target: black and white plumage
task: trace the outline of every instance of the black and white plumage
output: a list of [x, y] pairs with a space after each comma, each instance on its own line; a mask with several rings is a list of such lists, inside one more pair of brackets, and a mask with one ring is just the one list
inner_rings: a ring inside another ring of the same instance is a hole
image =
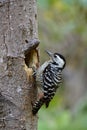
[[43, 94], [43, 96], [37, 101], [35, 103], [33, 106], [33, 107], [32, 111], [34, 115], [36, 114], [43, 104], [45, 104], [47, 109], [47, 106], [48, 108], [50, 102], [53, 98], [57, 89], [60, 86], [58, 86], [62, 81], [62, 71], [64, 68], [66, 63], [65, 59], [61, 54], [57, 53], [52, 53], [48, 51], [46, 51], [51, 58], [51, 60], [47, 61], [42, 65], [39, 68], [36, 72], [35, 77], [36, 75], [36, 79], [37, 87], [38, 85], [41, 90]]

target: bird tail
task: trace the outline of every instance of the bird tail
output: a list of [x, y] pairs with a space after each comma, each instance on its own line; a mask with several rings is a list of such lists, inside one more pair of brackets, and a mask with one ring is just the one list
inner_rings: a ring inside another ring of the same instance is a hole
[[44, 103], [44, 98], [42, 98], [35, 102], [34, 106], [33, 104], [33, 108], [32, 111], [33, 115], [36, 115], [39, 110]]

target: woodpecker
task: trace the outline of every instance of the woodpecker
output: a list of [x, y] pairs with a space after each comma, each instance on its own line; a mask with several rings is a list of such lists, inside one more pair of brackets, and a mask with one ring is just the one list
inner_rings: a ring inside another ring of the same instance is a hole
[[65, 58], [60, 54], [58, 53], [53, 53], [47, 50], [48, 51], [46, 51], [49, 56], [50, 56], [50, 60], [47, 61], [38, 68], [34, 73], [34, 75], [36, 79], [36, 83], [38, 87], [42, 94], [41, 94], [42, 96], [33, 104], [33, 108], [32, 111], [33, 115], [36, 115], [39, 110], [44, 103], [47, 109], [47, 106], [48, 108], [50, 102], [53, 98], [57, 89], [59, 86], [59, 85], [62, 81], [62, 70], [65, 68], [66, 62]]

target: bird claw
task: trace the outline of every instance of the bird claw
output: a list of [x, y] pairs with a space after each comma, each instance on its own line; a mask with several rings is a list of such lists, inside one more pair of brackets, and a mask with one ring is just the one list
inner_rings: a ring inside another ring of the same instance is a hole
[[33, 72], [32, 76], [35, 78], [36, 78], [36, 74], [37, 72], [35, 67], [33, 66], [32, 68]]

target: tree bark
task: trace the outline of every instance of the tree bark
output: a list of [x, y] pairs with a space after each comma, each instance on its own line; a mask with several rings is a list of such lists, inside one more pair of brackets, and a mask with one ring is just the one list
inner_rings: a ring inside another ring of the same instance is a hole
[[38, 50], [37, 48], [39, 44], [38, 38], [37, 23], [37, 13], [36, 0], [0, 0], [0, 129], [3, 130], [36, 130], [37, 128], [37, 116], [33, 116], [32, 113], [32, 103], [36, 100], [37, 92], [32, 75], [33, 72], [32, 69], [33, 66], [37, 68], [38, 66], [39, 59], [38, 54]]

